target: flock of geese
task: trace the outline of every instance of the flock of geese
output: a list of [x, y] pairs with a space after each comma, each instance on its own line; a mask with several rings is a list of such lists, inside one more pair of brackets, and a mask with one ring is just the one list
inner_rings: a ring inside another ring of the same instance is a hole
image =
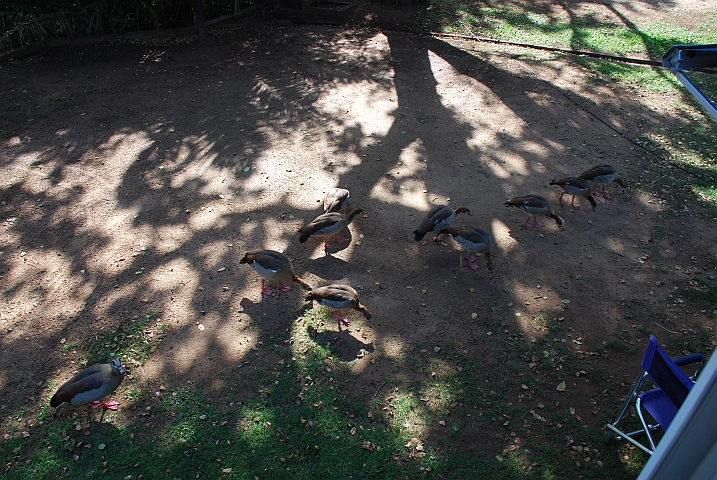
[[[314, 288], [296, 275], [289, 258], [281, 252], [270, 250], [247, 251], [239, 262], [253, 268], [261, 277], [261, 293], [271, 296], [272, 290], [266, 286], [266, 281], [276, 281], [280, 290], [285, 292], [291, 289], [291, 283], [298, 283], [309, 291], [305, 301], [314, 301], [330, 309], [337, 321], [340, 331], [341, 325], [349, 326], [348, 319], [340, 315], [341, 310], [356, 310], [361, 312], [370, 324], [372, 315], [366, 307], [360, 303], [357, 291], [346, 284], [334, 284]], [[125, 375], [119, 358], [113, 358], [109, 364], [98, 364], [83, 370], [60, 387], [51, 399], [50, 406], [56, 407], [63, 403], [87, 403], [94, 408], [102, 406], [107, 409], [117, 410], [119, 404], [115, 401], [105, 399], [119, 387]], [[416, 241], [421, 241], [428, 232], [435, 232], [434, 241], [439, 242], [442, 234], [448, 234], [465, 249], [469, 267], [473, 270], [478, 270], [474, 253], [486, 256], [490, 279], [493, 273], [492, 254], [492, 241], [489, 233], [475, 226], [456, 226], [450, 224], [456, 216], [463, 213], [470, 215], [470, 210], [465, 207], [453, 209], [443, 204], [431, 209], [413, 234]], [[334, 245], [327, 242], [330, 238], [344, 244], [348, 239], [338, 236], [363, 209], [357, 208], [346, 214], [345, 210], [348, 205], [349, 190], [333, 187], [327, 194], [324, 204], [324, 213], [299, 230], [299, 242], [304, 243], [311, 237], [323, 238], [326, 255]], [[615, 168], [606, 164], [600, 164], [589, 169], [577, 177], [569, 177], [552, 180], [549, 184], [560, 186], [563, 190], [558, 201], [562, 207], [562, 198], [566, 193], [572, 195], [570, 209], [580, 209], [575, 204], [575, 196], [586, 197], [594, 211], [596, 206], [595, 196], [602, 196], [606, 199], [614, 198], [605, 192], [605, 185], [615, 181], [624, 192], [625, 185]], [[564, 221], [553, 212], [549, 201], [544, 197], [534, 194], [512, 197], [504, 203], [506, 207], [518, 207], [529, 214], [523, 226], [526, 230], [545, 226], [537, 221], [537, 215], [553, 218], [561, 231]], [[597, 191], [598, 184], [602, 186], [602, 192]], [[529, 223], [532, 215], [533, 223]]]

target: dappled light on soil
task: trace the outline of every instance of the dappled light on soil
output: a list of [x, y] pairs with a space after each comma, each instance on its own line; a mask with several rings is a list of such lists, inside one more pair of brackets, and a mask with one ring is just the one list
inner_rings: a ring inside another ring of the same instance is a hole
[[[640, 176], [655, 163], [514, 63], [515, 50], [480, 50], [472, 43], [376, 31], [346, 32], [323, 27], [270, 25], [269, 31], [232, 31], [207, 43], [166, 47], [166, 61], [136, 64], [149, 54], [141, 43], [65, 52], [42, 58], [43, 71], [33, 71], [32, 62], [4, 65], [0, 77], [14, 93], [28, 89], [38, 115], [2, 144], [2, 227], [0, 231], [1, 427], [8, 450], [3, 469], [26, 468], [23, 460], [47, 455], [46, 477], [65, 475], [58, 465], [99, 478], [108, 461], [117, 477], [142, 473], [147, 478], [202, 474], [344, 478], [362, 471], [369, 478], [489, 478], [497, 470], [506, 477], [552, 478], [552, 466], [574, 461], [566, 435], [582, 446], [595, 443], [620, 387], [634, 375], [623, 367], [650, 332], [671, 333], [671, 348], [683, 349], [695, 332], [711, 333], [710, 306], [698, 295], [714, 287], [714, 225], [683, 210], [671, 217], [661, 192], [619, 191], [613, 183], [606, 188], [616, 197], [574, 211], [549, 180], [579, 173], [597, 163], [612, 163], [628, 181], [651, 185]], [[80, 423], [86, 406], [64, 405], [54, 417], [47, 403], [57, 385], [72, 372], [119, 355], [131, 373], [115, 394], [122, 406], [103, 423]], [[338, 282], [353, 287], [373, 317], [347, 309], [341, 322], [324, 307], [305, 301], [308, 289], [293, 281], [289, 290], [269, 278], [262, 293], [260, 273], [239, 262], [246, 250], [271, 249], [287, 254], [295, 273], [314, 288]], [[491, 234], [494, 271], [490, 277], [483, 254], [470, 264], [464, 247], [449, 235], [415, 241], [412, 234], [432, 206], [469, 207], [453, 224], [478, 226]], [[346, 228], [326, 240], [313, 236], [300, 244], [298, 230], [323, 213], [323, 198], [332, 186], [350, 189], [348, 210], [363, 209]], [[557, 55], [542, 53], [524, 61], [586, 101], [593, 96], [577, 68]], [[566, 224], [561, 232], [550, 218], [543, 228], [523, 228], [527, 212], [503, 206], [506, 199], [526, 192], [544, 195]], [[600, 449], [579, 470], [587, 478], [628, 478], [616, 449]], [[639, 116], [629, 99], [615, 94], [607, 107], [591, 106], [614, 125], [632, 125], [623, 110]], [[111, 442], [124, 447], [117, 457], [101, 451]], [[56, 85], [50, 79], [70, 69], [73, 77]]]

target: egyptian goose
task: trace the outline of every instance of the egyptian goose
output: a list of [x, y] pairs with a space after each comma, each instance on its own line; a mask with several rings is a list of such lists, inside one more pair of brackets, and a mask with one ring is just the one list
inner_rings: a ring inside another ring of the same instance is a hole
[[347, 318], [341, 317], [339, 311], [351, 309], [361, 311], [366, 319], [370, 323], [372, 315], [366, 307], [359, 302], [358, 294], [355, 289], [347, 285], [339, 284], [332, 284], [327, 286], [315, 288], [307, 294], [306, 301], [316, 300], [319, 304], [332, 310], [332, 313], [336, 319], [340, 330], [342, 324], [346, 326], [350, 325]]
[[607, 164], [601, 164], [593, 167], [582, 173], [579, 178], [589, 181], [593, 183], [593, 190], [592, 194], [595, 196], [601, 196], [596, 190], [598, 184], [602, 184], [602, 196], [607, 199], [611, 199], [614, 198], [605, 192], [605, 185], [612, 182], [617, 183], [624, 194], [625, 188], [625, 184], [614, 167]]
[[339, 212], [343, 213], [344, 209], [348, 204], [349, 194], [349, 190], [340, 188], [331, 188], [327, 193], [324, 202], [324, 209], [325, 213]]
[[476, 258], [472, 253], [481, 253], [485, 255], [487, 260], [487, 267], [489, 271], [489, 278], [492, 278], [493, 267], [492, 260], [492, 241], [489, 233], [475, 226], [459, 226], [450, 225], [440, 230], [442, 234], [448, 233], [461, 245], [466, 249], [466, 259], [468, 260], [469, 266], [472, 270], [476, 270], [480, 268], [475, 262]]
[[87, 402], [93, 409], [101, 406], [111, 410], [117, 410], [119, 403], [113, 400], [107, 401], [101, 399], [110, 395], [117, 389], [124, 379], [125, 371], [122, 367], [119, 358], [113, 358], [109, 364], [100, 364], [87, 368], [73, 377], [60, 387], [50, 400], [50, 405], [55, 408], [65, 401], [72, 404]]
[[[537, 222], [536, 215], [539, 214], [551, 218], [555, 220], [560, 230], [562, 230], [563, 220], [557, 215], [553, 213], [549, 201], [541, 196], [530, 194], [529, 195], [514, 197], [505, 202], [505, 206], [508, 207], [515, 206], [529, 213], [529, 215], [524, 224], [523, 227], [528, 229], [539, 228], [543, 227], [545, 225]], [[527, 225], [531, 214], [532, 214], [534, 219], [533, 225]]]
[[285, 292], [291, 289], [291, 285], [284, 285], [283, 281], [288, 283], [295, 282], [310, 289], [311, 287], [295, 274], [289, 258], [285, 255], [279, 252], [271, 250], [259, 250], [246, 253], [239, 263], [248, 265], [261, 275], [261, 291], [266, 295], [270, 295], [273, 291], [265, 286], [265, 280], [277, 280], [281, 290]]
[[[456, 208], [455, 210], [445, 205], [440, 205], [432, 208], [428, 213], [418, 228], [412, 232], [416, 241], [421, 241], [428, 232], [435, 231], [437, 232], [444, 227], [448, 226], [457, 214], [464, 213], [471, 215], [470, 209], [463, 207]], [[432, 239], [437, 242], [441, 240], [440, 233], [439, 233]]]
[[311, 222], [299, 230], [300, 236], [299, 241], [304, 244], [312, 235], [324, 237], [324, 250], [328, 251], [327, 237], [337, 238], [343, 244], [347, 239], [333, 235], [348, 226], [352, 221], [354, 217], [362, 212], [362, 208], [357, 208], [350, 212], [348, 216], [343, 216], [342, 214], [333, 212], [320, 215]]
[[594, 212], [597, 204], [591, 193], [591, 187], [590, 182], [581, 178], [573, 177], [569, 177], [552, 180], [549, 185], [557, 185], [562, 187], [563, 191], [560, 196], [559, 199], [560, 206], [562, 207], [562, 199], [565, 193], [572, 194], [571, 209], [576, 210], [580, 209], [580, 207], [574, 205], [574, 199], [576, 195], [584, 196], [591, 203]]

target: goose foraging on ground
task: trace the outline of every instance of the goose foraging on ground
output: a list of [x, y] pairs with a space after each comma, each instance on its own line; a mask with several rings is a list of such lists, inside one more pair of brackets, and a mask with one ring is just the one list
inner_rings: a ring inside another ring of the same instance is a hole
[[343, 212], [348, 204], [349, 195], [349, 190], [340, 188], [331, 188], [327, 193], [324, 202], [324, 209], [325, 213]]
[[[416, 241], [421, 241], [427, 233], [432, 231], [439, 232], [439, 230], [449, 225], [456, 215], [463, 213], [471, 215], [471, 210], [465, 207], [461, 207], [454, 209], [444, 205], [439, 205], [432, 208], [427, 214], [418, 228], [412, 232]], [[436, 242], [441, 241], [440, 232], [432, 239]]]
[[[626, 188], [625, 184], [614, 167], [608, 164], [599, 164], [587, 170], [578, 177], [593, 183], [593, 190], [592, 195], [597, 196], [602, 196], [607, 199], [612, 199], [613, 197], [605, 192], [605, 186], [610, 183], [613, 182], [617, 183], [620, 187], [623, 194]], [[597, 184], [602, 184], [602, 194], [596, 192]]]
[[50, 407], [58, 407], [61, 403], [66, 402], [73, 404], [78, 403], [88, 403], [93, 409], [101, 406], [110, 410], [117, 410], [119, 403], [113, 400], [106, 401], [102, 398], [109, 396], [117, 389], [124, 379], [125, 371], [122, 367], [119, 358], [114, 358], [107, 364], [100, 364], [92, 366], [82, 371], [63, 384], [56, 392], [50, 400]]
[[[527, 195], [514, 197], [505, 202], [506, 207], [514, 206], [530, 213], [523, 225], [526, 229], [540, 228], [545, 225], [537, 222], [536, 214], [539, 214], [551, 218], [555, 220], [560, 230], [562, 230], [563, 220], [557, 215], [553, 213], [549, 201], [543, 197], [538, 195], [531, 194]], [[531, 214], [534, 219], [533, 225], [528, 224]]]
[[440, 233], [447, 233], [453, 236], [454, 240], [465, 248], [466, 252], [465, 256], [471, 269], [476, 270], [480, 268], [475, 262], [476, 258], [472, 253], [480, 253], [486, 256], [489, 273], [489, 278], [492, 278], [493, 269], [492, 258], [492, 241], [489, 233], [475, 226], [456, 226], [450, 225], [440, 230]]
[[261, 275], [261, 291], [266, 295], [270, 295], [273, 291], [265, 286], [265, 280], [277, 280], [281, 290], [285, 292], [291, 289], [291, 285], [285, 285], [284, 282], [289, 283], [295, 282], [305, 287], [310, 289], [310, 286], [295, 274], [290, 260], [287, 256], [279, 252], [271, 250], [258, 250], [256, 251], [246, 252], [244, 256], [239, 263], [248, 265]]
[[299, 242], [304, 243], [312, 236], [324, 237], [324, 250], [328, 253], [329, 246], [327, 242], [328, 237], [337, 239], [342, 243], [349, 240], [332, 234], [337, 233], [349, 225], [356, 215], [360, 214], [363, 211], [360, 207], [350, 212], [348, 216], [343, 216], [342, 214], [333, 212], [320, 215], [311, 222], [299, 230], [300, 235]]
[[550, 181], [550, 185], [559, 185], [563, 190], [559, 198], [560, 205], [562, 206], [562, 199], [565, 193], [571, 194], [572, 198], [570, 207], [574, 210], [580, 209], [580, 207], [574, 205], [574, 200], [576, 195], [585, 196], [592, 206], [594, 212], [597, 204], [591, 193], [591, 186], [589, 181], [576, 177], [567, 177]]
[[362, 312], [371, 327], [372, 315], [366, 307], [359, 302], [358, 294], [355, 289], [347, 285], [337, 284], [332, 284], [327, 286], [315, 288], [308, 293], [305, 301], [311, 301], [316, 300], [319, 304], [332, 310], [332, 314], [336, 319], [340, 331], [341, 325], [350, 326], [348, 319], [340, 316], [340, 311], [352, 309]]

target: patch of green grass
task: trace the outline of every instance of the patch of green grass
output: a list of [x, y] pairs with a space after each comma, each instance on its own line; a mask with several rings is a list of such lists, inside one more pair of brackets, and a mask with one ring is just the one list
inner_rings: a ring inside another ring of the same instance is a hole
[[[19, 434], [0, 445], [0, 460], [5, 467], [4, 478], [99, 478], [110, 475], [119, 478], [195, 478], [338, 478], [356, 477], [409, 479], [442, 478], [548, 479], [553, 478], [632, 478], [645, 461], [618, 445], [607, 450], [601, 443], [603, 429], [586, 429], [578, 414], [570, 412], [570, 405], [583, 397], [572, 389], [575, 372], [582, 372], [604, 389], [592, 359], [573, 350], [574, 344], [548, 339], [533, 342], [499, 328], [481, 356], [457, 344], [404, 345], [406, 359], [380, 389], [374, 385], [365, 395], [348, 387], [362, 377], [353, 370], [396, 360], [377, 355], [345, 361], [315, 339], [325, 322], [333, 322], [322, 308], [302, 311], [289, 331], [290, 342], [281, 341], [283, 334], [263, 339], [265, 346], [251, 353], [252, 364], [210, 392], [197, 384], [169, 385], [160, 397], [132, 385], [119, 412], [106, 412], [103, 423], [98, 423], [99, 413], [84, 406], [63, 406], [53, 418], [48, 409], [39, 412], [30, 437], [22, 436], [21, 420], [34, 413], [28, 408], [9, 420]], [[152, 313], [103, 339], [99, 354], [138, 347], [135, 335], [151, 330]], [[474, 447], [475, 435], [492, 443], [493, 454]], [[541, 398], [554, 398], [558, 383], [568, 380], [558, 402], [541, 402]], [[506, 324], [500, 318], [489, 319], [496, 328]], [[538, 316], [549, 323], [551, 317], [547, 312]], [[506, 350], [516, 361], [505, 362]]]
[[518, 42], [587, 50], [620, 55], [642, 53], [657, 59], [673, 44], [688, 44], [711, 43], [717, 34], [717, 27], [709, 19], [692, 31], [679, 26], [661, 22], [651, 22], [644, 24], [627, 24], [616, 16], [600, 16], [588, 11], [572, 11], [570, 16], [555, 12], [548, 12], [529, 3], [491, 7], [466, 1], [444, 0], [431, 0], [419, 16], [418, 24], [430, 30], [441, 30], [445, 32], [467, 34], [464, 24], [477, 36], [508, 40]]
[[699, 202], [703, 203], [707, 207], [709, 216], [713, 218], [717, 218], [717, 186], [715, 181], [706, 181], [701, 179], [697, 179], [692, 186], [692, 190]]
[[637, 325], [636, 327], [636, 331], [640, 333], [641, 335], [649, 337], [649, 336], [652, 332], [651, 330], [641, 325]]
[[[711, 341], [713, 337], [713, 332], [705, 328], [699, 328], [698, 330], [689, 332], [685, 335], [673, 335], [665, 338], [662, 344], [666, 351], [674, 358], [693, 353], [706, 353], [712, 348]], [[685, 371], [691, 374], [689, 367], [685, 367]]]
[[91, 364], [106, 361], [115, 356], [135, 362], [140, 365], [144, 364], [148, 357], [157, 348], [157, 343], [161, 341], [159, 334], [164, 327], [161, 323], [152, 324], [152, 320], [157, 315], [153, 312], [149, 312], [143, 316], [131, 319], [130, 324], [115, 331], [104, 332], [99, 338], [94, 339], [89, 343], [87, 363]]
[[628, 350], [629, 346], [623, 341], [615, 339], [611, 339], [606, 342], [606, 347], [619, 351], [624, 351]]
[[60, 351], [63, 353], [69, 353], [78, 348], [82, 345], [82, 342], [78, 340], [77, 340], [66, 342], [60, 346]]
[[674, 298], [692, 303], [705, 310], [711, 313], [717, 311], [717, 281], [708, 278], [696, 276], [693, 280], [690, 280], [689, 285], [680, 287], [672, 293], [672, 297]]

